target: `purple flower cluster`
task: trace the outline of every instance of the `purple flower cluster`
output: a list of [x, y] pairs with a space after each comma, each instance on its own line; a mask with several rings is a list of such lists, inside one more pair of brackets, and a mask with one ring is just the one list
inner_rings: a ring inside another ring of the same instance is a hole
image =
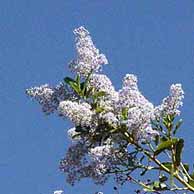
[[42, 110], [45, 114], [49, 114], [52, 113], [57, 110], [60, 101], [67, 99], [74, 99], [76, 98], [75, 94], [71, 91], [62, 83], [61, 83], [55, 87], [51, 87], [47, 84], [42, 85], [38, 87], [33, 87], [26, 90], [26, 94], [33, 99], [34, 99], [42, 106]]
[[184, 96], [184, 92], [181, 84], [172, 84], [170, 88], [170, 95], [163, 99], [162, 104], [156, 107], [155, 110], [155, 114], [157, 118], [161, 118], [165, 116], [166, 115], [180, 115], [180, 111], [179, 109], [183, 104], [182, 99], [183, 101]]
[[[99, 50], [95, 47], [89, 33], [83, 26], [74, 30], [76, 38], [76, 44], [77, 58], [70, 63], [70, 67], [77, 75], [79, 81], [81, 74], [81, 81], [85, 81], [86, 90], [79, 96], [80, 89], [84, 88], [82, 83], [78, 86], [79, 91], [76, 92], [77, 82], [71, 80], [74, 84], [71, 89], [62, 84], [55, 87], [51, 87], [47, 84], [37, 87], [27, 89], [27, 95], [35, 99], [42, 107], [43, 112], [49, 114], [57, 111], [60, 116], [67, 118], [74, 124], [74, 127], [68, 130], [68, 134], [74, 143], [68, 150], [66, 155], [61, 162], [60, 167], [67, 175], [67, 180], [70, 184], [74, 184], [74, 182], [86, 177], [90, 177], [98, 183], [104, 183], [107, 179], [106, 172], [117, 168], [128, 160], [128, 152], [127, 150], [128, 142], [123, 138], [122, 129], [125, 129], [128, 134], [132, 135], [136, 142], [141, 142], [147, 140], [151, 140], [160, 133], [152, 128], [152, 120], [159, 119], [167, 115], [180, 115], [179, 107], [182, 106], [182, 101], [184, 97], [184, 93], [180, 84], [173, 84], [170, 88], [170, 92], [169, 96], [163, 99], [162, 104], [156, 107], [143, 96], [138, 87], [137, 77], [132, 74], [126, 74], [123, 80], [122, 88], [118, 91], [116, 91], [111, 81], [106, 75], [98, 73], [102, 65], [108, 63], [104, 54], [100, 54]], [[85, 95], [89, 90], [89, 94]]]
[[73, 102], [69, 100], [64, 101], [60, 102], [58, 109], [59, 114], [62, 116], [67, 117], [77, 126], [89, 126], [91, 125], [93, 112], [91, 110], [91, 106], [87, 103], [83, 103]]
[[76, 39], [76, 44], [77, 58], [73, 60], [72, 61], [70, 64], [70, 68], [74, 71], [81, 75], [86, 76], [92, 71], [94, 72], [98, 72], [103, 64], [108, 64], [108, 61], [105, 55], [104, 54], [100, 54], [99, 50], [94, 46], [93, 42], [89, 33], [83, 26], [80, 27], [74, 30], [74, 32]]

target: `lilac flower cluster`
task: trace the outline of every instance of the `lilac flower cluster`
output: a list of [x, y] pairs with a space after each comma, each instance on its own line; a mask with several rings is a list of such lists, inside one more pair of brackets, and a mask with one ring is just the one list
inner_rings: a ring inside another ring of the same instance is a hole
[[83, 103], [73, 102], [69, 100], [64, 101], [60, 102], [58, 109], [60, 115], [66, 117], [67, 117], [77, 126], [90, 126], [92, 121], [92, 117], [93, 113], [90, 109], [91, 109], [91, 106], [87, 103]]
[[180, 115], [180, 113], [179, 106], [180, 108], [183, 104], [182, 99], [183, 101], [184, 96], [184, 92], [182, 88], [181, 84], [172, 84], [170, 88], [170, 95], [163, 99], [163, 100], [161, 105], [156, 107], [155, 110], [155, 114], [157, 118], [161, 118], [166, 115]]
[[45, 114], [49, 114], [52, 113], [57, 110], [58, 106], [60, 101], [67, 99], [75, 99], [76, 97], [73, 91], [69, 90], [71, 89], [69, 88], [62, 83], [61, 83], [55, 87], [51, 87], [47, 84], [42, 85], [38, 87], [33, 87], [26, 90], [26, 94], [33, 99], [34, 99], [42, 106], [42, 110]]
[[132, 74], [128, 74], [124, 77], [123, 82], [123, 86], [121, 90], [119, 92], [119, 99], [117, 105], [117, 109], [121, 111], [123, 109], [127, 109], [128, 111], [127, 125], [130, 131], [132, 132], [135, 139], [144, 139], [151, 138], [157, 134], [157, 132], [152, 130], [151, 123], [152, 118], [153, 120], [154, 112], [154, 108], [153, 104], [146, 99], [141, 93], [138, 88], [137, 83], [137, 77]]
[[105, 75], [103, 74], [93, 74], [92, 73], [91, 78], [89, 82], [89, 87], [93, 87], [95, 90], [95, 91], [99, 92], [102, 91], [109, 95], [115, 95], [112, 93], [115, 93], [114, 85], [113, 87], [111, 80]]
[[103, 64], [108, 64], [108, 61], [105, 55], [104, 54], [100, 54], [99, 50], [94, 46], [93, 42], [89, 33], [83, 26], [80, 27], [74, 30], [74, 33], [76, 37], [76, 44], [77, 58], [73, 60], [70, 64], [70, 68], [74, 71], [81, 75], [86, 76], [92, 71], [94, 72], [98, 72]]
[[114, 151], [113, 147], [112, 147], [109, 145], [104, 145], [102, 146], [97, 146], [94, 148], [90, 149], [90, 154], [91, 158], [95, 161], [96, 165], [95, 172], [96, 170], [96, 173], [100, 175], [105, 173], [109, 168], [110, 170], [110, 168], [112, 164], [109, 163], [110, 157], [111, 156], [113, 156]]
[[88, 153], [88, 149], [84, 142], [79, 142], [70, 146], [67, 152], [65, 157], [60, 163], [60, 168], [63, 172], [67, 174], [67, 182], [72, 185], [74, 185], [75, 182], [80, 180], [83, 178], [89, 177], [93, 179], [97, 184], [102, 184], [106, 182], [107, 178], [107, 177], [102, 174], [98, 174], [96, 171], [97, 162], [92, 161], [87, 157]]
[[[180, 84], [173, 84], [170, 88], [170, 95], [162, 100], [162, 104], [156, 107], [143, 96], [138, 87], [138, 81], [136, 76], [132, 74], [126, 74], [123, 80], [122, 88], [118, 91], [116, 91], [111, 81], [106, 75], [98, 73], [102, 65], [109, 63], [104, 55], [99, 53], [99, 51], [94, 45], [89, 33], [83, 26], [74, 30], [76, 38], [76, 42], [77, 58], [71, 62], [70, 67], [73, 71], [77, 73], [77, 78], [70, 83], [71, 89], [68, 89], [63, 83], [53, 89], [46, 84], [41, 86], [28, 89], [27, 94], [38, 102], [42, 107], [43, 112], [47, 114], [57, 111], [60, 116], [67, 118], [74, 124], [74, 127], [68, 130], [68, 134], [74, 143], [68, 150], [66, 155], [61, 162], [60, 169], [67, 174], [67, 180], [71, 185], [83, 178], [88, 177], [92, 178], [97, 183], [104, 183], [107, 179], [107, 172], [114, 169], [118, 169], [120, 165], [125, 164], [129, 159], [127, 148], [129, 143], [123, 136], [123, 128], [127, 134], [131, 135], [137, 143], [147, 140], [151, 140], [160, 133], [152, 128], [152, 121], [156, 119], [161, 118], [166, 115], [176, 115], [180, 114], [179, 108], [182, 104], [184, 93]], [[82, 83], [80, 81], [80, 74]]]
[[114, 105], [117, 103], [118, 99], [118, 93], [115, 89], [111, 81], [106, 75], [102, 74], [92, 74], [88, 86], [89, 88], [93, 88], [94, 93], [99, 92], [104, 92], [105, 94], [105, 96], [101, 97], [98, 102], [100, 107], [104, 107], [103, 108], [106, 112], [109, 111], [113, 111], [114, 109]]
[[99, 116], [101, 116], [101, 117], [104, 121], [105, 122], [109, 124], [111, 126], [115, 128], [119, 125], [119, 120], [118, 120], [116, 115], [112, 112], [108, 112]]
[[120, 109], [124, 108], [139, 107], [146, 107], [151, 110], [153, 109], [153, 104], [151, 103], [142, 95], [137, 86], [137, 78], [135, 75], [131, 74], [128, 74], [124, 77], [123, 82], [123, 86], [121, 90], [119, 91], [119, 95], [118, 108]]

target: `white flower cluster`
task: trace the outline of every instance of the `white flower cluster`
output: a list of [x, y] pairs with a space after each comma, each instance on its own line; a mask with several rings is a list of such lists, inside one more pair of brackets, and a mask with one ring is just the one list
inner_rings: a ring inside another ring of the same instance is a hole
[[111, 94], [115, 92], [114, 86], [113, 86], [111, 81], [106, 75], [102, 74], [92, 74], [90, 79], [89, 82], [89, 87], [91, 87], [95, 89], [95, 91], [99, 92], [100, 91], [104, 92], [109, 95], [113, 95]]
[[97, 146], [94, 148], [90, 149], [90, 155], [94, 161], [95, 161], [96, 165], [95, 169], [96, 173], [100, 175], [105, 173], [107, 170], [111, 168], [111, 166], [109, 162], [108, 163], [110, 156], [114, 155], [113, 154], [113, 148], [109, 145], [106, 145], [102, 146]]
[[52, 113], [57, 110], [58, 106], [60, 102], [66, 99], [76, 99], [76, 97], [74, 93], [62, 83], [60, 83], [55, 87], [51, 87], [47, 84], [42, 85], [38, 87], [33, 87], [26, 90], [26, 94], [33, 99], [34, 99], [42, 106], [42, 110], [45, 114], [49, 114]]
[[36, 99], [42, 106], [42, 108], [43, 112], [50, 113], [54, 111], [55, 110], [56, 110], [57, 105], [53, 100], [53, 98], [54, 90], [49, 87], [48, 84], [46, 84], [39, 87], [37, 87], [31, 88], [26, 90], [27, 95], [29, 95], [31, 97]]
[[159, 134], [157, 131], [153, 130], [151, 125], [151, 121], [153, 114], [154, 109], [145, 109], [148, 107], [132, 107], [134, 108], [129, 108], [128, 114], [128, 118], [127, 123], [129, 129], [132, 133], [134, 138], [137, 140], [147, 140], [151, 139], [155, 136]]
[[89, 33], [83, 26], [74, 30], [76, 41], [77, 59], [73, 60], [70, 65], [71, 69], [79, 75], [75, 80], [70, 79], [69, 86], [73, 90], [69, 90], [62, 84], [54, 88], [49, 87], [48, 84], [28, 89], [27, 94], [38, 101], [41, 105], [44, 112], [48, 114], [57, 110], [60, 116], [66, 117], [73, 122], [74, 127], [68, 130], [68, 134], [75, 144], [70, 147], [65, 157], [62, 161], [60, 167], [67, 175], [67, 181], [72, 184], [82, 178], [90, 177], [98, 183], [104, 183], [107, 177], [106, 172], [111, 169], [117, 170], [119, 165], [125, 164], [129, 159], [127, 148], [129, 144], [125, 137], [126, 133], [132, 136], [137, 143], [147, 140], [150, 140], [160, 133], [152, 128], [152, 121], [159, 118], [163, 118], [164, 115], [176, 115], [180, 114], [179, 108], [182, 104], [184, 93], [180, 84], [173, 84], [170, 88], [170, 95], [163, 100], [161, 105], [156, 107], [143, 96], [138, 87], [136, 75], [130, 74], [126, 74], [123, 80], [122, 88], [118, 91], [116, 91], [111, 81], [106, 75], [97, 73], [103, 64], [109, 63], [104, 55], [99, 53], [99, 50], [95, 48]]
[[83, 142], [78, 142], [78, 143], [71, 146], [69, 148], [64, 159], [62, 160], [60, 164], [60, 168], [63, 172], [67, 174], [67, 182], [71, 184], [72, 185], [74, 185], [75, 182], [78, 181], [83, 178], [89, 177], [93, 179], [96, 183], [101, 184], [106, 183], [104, 182], [108, 179], [103, 174], [99, 174], [96, 170], [97, 163], [94, 161], [90, 161], [89, 157], [87, 156], [88, 152], [88, 150], [86, 146]]
[[172, 84], [170, 88], [170, 95], [163, 99], [163, 100], [161, 105], [156, 107], [155, 110], [155, 114], [157, 118], [161, 118], [166, 115], [180, 115], [180, 112], [179, 107], [183, 105], [183, 103], [182, 101], [184, 97], [184, 92], [182, 88], [181, 84]]
[[154, 113], [154, 108], [153, 104], [148, 101], [141, 93], [138, 88], [137, 83], [137, 77], [132, 74], [128, 74], [124, 77], [123, 82], [123, 86], [121, 90], [119, 92], [119, 100], [117, 104], [117, 109], [121, 111], [123, 109], [128, 109], [128, 114], [127, 125], [129, 129], [133, 134], [135, 139], [144, 139], [149, 137], [153, 135], [155, 136], [156, 135], [155, 131], [151, 130], [151, 120], [153, 119]]
[[137, 90], [138, 86], [137, 85], [137, 77], [135, 75], [131, 74], [126, 74], [123, 80], [123, 88], [128, 88], [133, 90]]
[[108, 64], [108, 60], [107, 60], [105, 55], [104, 54], [100, 54], [98, 49], [94, 46], [93, 42], [89, 33], [83, 26], [80, 27], [74, 30], [74, 33], [76, 37], [76, 45], [77, 55], [77, 59], [73, 60], [70, 64], [70, 68], [74, 71], [81, 75], [86, 76], [92, 71], [94, 72], [98, 72], [103, 64]]
[[89, 88], [93, 88], [94, 89], [94, 93], [97, 92], [105, 92], [105, 96], [101, 97], [98, 102], [100, 107], [107, 111], [114, 111], [115, 104], [117, 103], [118, 99], [118, 93], [115, 89], [111, 81], [106, 75], [102, 74], [92, 74], [88, 86]]
[[119, 125], [119, 121], [114, 113], [110, 112], [106, 112], [108, 113], [102, 114], [101, 118], [107, 123], [111, 126], [115, 128]]
[[137, 86], [137, 79], [135, 75], [131, 74], [128, 74], [124, 77], [123, 82], [123, 86], [121, 90], [119, 92], [119, 97], [118, 106], [121, 110], [123, 108], [140, 107], [148, 107], [151, 109], [153, 109], [153, 104], [151, 103], [142, 95]]
[[81, 103], [75, 102], [68, 100], [60, 102], [58, 109], [60, 115], [63, 116], [67, 117], [77, 126], [89, 126], [91, 125], [93, 112], [91, 110], [91, 106], [87, 103]]
[[108, 145], [105, 145], [101, 146], [96, 146], [95, 148], [91, 148], [90, 151], [91, 156], [96, 158], [100, 158], [104, 156], [110, 156], [112, 152], [113, 149], [112, 146]]

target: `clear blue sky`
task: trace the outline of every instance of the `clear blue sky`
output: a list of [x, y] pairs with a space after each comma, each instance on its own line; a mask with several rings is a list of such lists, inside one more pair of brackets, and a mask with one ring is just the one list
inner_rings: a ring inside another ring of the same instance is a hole
[[[24, 94], [25, 88], [45, 83], [54, 84], [58, 83], [68, 73], [67, 64], [75, 54], [72, 30], [82, 24], [90, 31], [97, 46], [102, 52], [106, 54], [111, 64], [106, 67], [105, 71], [111, 78], [116, 87], [120, 87], [122, 77], [127, 73], [135, 73], [139, 79], [139, 86], [143, 92], [154, 104], [158, 104], [162, 98], [168, 94], [170, 84], [178, 82], [182, 83], [185, 91], [184, 106], [182, 110], [185, 123], [180, 134], [186, 139], [185, 154], [185, 159], [190, 162], [194, 160], [194, 54], [194, 1], [190, 0], [184, 1], [163, 0], [157, 1], [153, 0], [147, 1], [123, 0], [15, 0], [0, 0], [0, 122], [1, 126], [0, 145], [0, 192], [8, 194], [51, 194], [54, 189], [64, 189], [66, 194], [93, 194], [97, 189], [107, 194], [112, 193], [112, 184], [102, 187], [97, 187], [89, 181], [83, 181], [73, 188], [66, 184], [64, 176], [58, 170], [58, 162], [63, 156], [69, 144], [65, 131], [70, 125], [55, 116], [45, 117], [41, 112], [39, 106], [29, 100]], [[127, 184], [120, 194], [132, 193], [133, 187]]]

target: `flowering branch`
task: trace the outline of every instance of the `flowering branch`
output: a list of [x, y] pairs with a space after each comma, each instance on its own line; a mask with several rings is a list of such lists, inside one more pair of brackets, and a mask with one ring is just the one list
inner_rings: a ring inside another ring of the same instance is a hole
[[[165, 191], [178, 191], [185, 190], [194, 192], [194, 174], [192, 174], [188, 164], [182, 162], [182, 153], [184, 146], [184, 139], [175, 137], [182, 124], [182, 119], [178, 120], [184, 94], [181, 84], [171, 84], [169, 96], [163, 99], [161, 105], [155, 106], [144, 97], [138, 88], [137, 77], [132, 74], [127, 74], [123, 79], [123, 83], [120, 90], [116, 91], [111, 81], [106, 75], [99, 73], [104, 65], [109, 64], [106, 56], [99, 51], [95, 46], [89, 33], [83, 26], [74, 30], [76, 44], [77, 58], [71, 61], [69, 66], [75, 77], [65, 77], [63, 82], [54, 88], [46, 84], [38, 87], [31, 88], [26, 90], [27, 95], [35, 99], [42, 107], [43, 112], [47, 114], [56, 113], [63, 118], [67, 118], [75, 125], [67, 132], [73, 143], [69, 148], [65, 156], [60, 163], [60, 169], [67, 175], [67, 182], [73, 185], [78, 181], [84, 178], [92, 178], [96, 184], [104, 184], [113, 174], [117, 182], [121, 185], [129, 181], [139, 185], [146, 192], [159, 193]], [[155, 176], [152, 180], [144, 178], [153, 170]], [[142, 180], [138, 180], [140, 176]]]

